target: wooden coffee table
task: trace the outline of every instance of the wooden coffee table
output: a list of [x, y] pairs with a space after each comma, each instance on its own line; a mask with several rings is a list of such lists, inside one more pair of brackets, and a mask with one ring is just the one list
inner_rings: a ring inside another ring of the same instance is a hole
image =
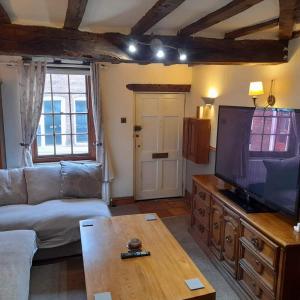
[[[108, 218], [100, 218], [81, 221], [80, 226], [82, 249], [84, 265], [85, 280], [88, 300], [94, 300], [94, 294], [101, 292], [111, 292], [113, 300], [145, 300], [149, 299], [158, 300], [175, 300], [192, 299], [215, 300], [215, 291], [159, 218], [154, 221], [146, 221], [143, 214], [136, 215], [120, 216]], [[135, 237], [141, 239], [143, 243], [143, 248], [151, 252], [151, 256], [121, 260], [120, 253], [128, 251], [126, 247], [128, 240]], [[199, 278], [206, 288], [190, 291], [184, 280], [193, 278]]]

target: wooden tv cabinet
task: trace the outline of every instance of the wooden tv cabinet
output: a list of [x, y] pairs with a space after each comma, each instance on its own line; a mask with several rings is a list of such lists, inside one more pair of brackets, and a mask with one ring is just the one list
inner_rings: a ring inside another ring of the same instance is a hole
[[192, 210], [190, 229], [191, 234], [200, 246], [208, 255], [242, 299], [261, 299], [265, 300], [274, 299], [291, 300], [300, 299], [300, 234], [293, 231], [293, 221], [277, 213], [247, 213], [229, 199], [220, 193], [219, 189], [230, 186], [212, 175], [195, 175], [193, 179]]

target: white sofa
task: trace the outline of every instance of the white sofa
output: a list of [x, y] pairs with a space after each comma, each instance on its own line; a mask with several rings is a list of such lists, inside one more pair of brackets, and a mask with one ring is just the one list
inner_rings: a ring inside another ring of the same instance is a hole
[[15, 231], [10, 231], [0, 232], [0, 300], [28, 300], [29, 292], [30, 271], [33, 257], [37, 249], [35, 232], [30, 230], [19, 230]]
[[[65, 245], [80, 240], [79, 221], [85, 219], [98, 217], [102, 216], [107, 217], [111, 216], [107, 204], [100, 199], [96, 197], [95, 192], [90, 193], [97, 183], [92, 177], [89, 181], [89, 177], [83, 178], [81, 186], [79, 173], [71, 174], [76, 180], [72, 187], [72, 176], [68, 183], [69, 177], [64, 177], [62, 173], [62, 166], [59, 164], [54, 166], [46, 166], [21, 169], [4, 170], [0, 170], [0, 231], [17, 230], [26, 229], [36, 231], [38, 248], [52, 248]], [[67, 188], [71, 193], [72, 197], [65, 198], [62, 191]], [[101, 176], [99, 179], [99, 188], [101, 191]], [[90, 198], [82, 198], [86, 195], [95, 197]], [[75, 198], [77, 192], [81, 198]], [[63, 186], [67, 182], [70, 187]], [[87, 171], [83, 170], [83, 177]], [[68, 167], [71, 163], [66, 163]], [[74, 171], [71, 170], [68, 175]], [[75, 194], [71, 192], [75, 190]], [[88, 185], [93, 180], [92, 184]]]

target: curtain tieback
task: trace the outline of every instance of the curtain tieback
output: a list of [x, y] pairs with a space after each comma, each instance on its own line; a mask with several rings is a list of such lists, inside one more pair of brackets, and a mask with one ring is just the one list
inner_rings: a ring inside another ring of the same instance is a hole
[[22, 143], [20, 143], [20, 146], [27, 148], [30, 147], [30, 144]]
[[104, 143], [98, 142], [94, 142], [94, 145], [98, 147], [101, 147], [103, 144]]

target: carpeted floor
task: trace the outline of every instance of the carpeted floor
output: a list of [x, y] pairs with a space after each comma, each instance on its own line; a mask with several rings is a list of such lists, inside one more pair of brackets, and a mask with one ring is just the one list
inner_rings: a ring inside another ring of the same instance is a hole
[[[81, 258], [73, 258], [67, 260], [51, 264], [32, 267], [31, 275], [30, 300], [86, 300], [83, 267]], [[234, 292], [225, 280], [203, 252], [198, 246], [190, 235], [187, 230], [189, 216], [163, 217], [163, 221], [185, 250], [187, 252], [204, 275], [217, 291], [217, 300], [238, 300], [239, 298]], [[113, 215], [139, 213], [136, 209], [136, 205], [125, 205], [127, 206], [113, 208]]]

